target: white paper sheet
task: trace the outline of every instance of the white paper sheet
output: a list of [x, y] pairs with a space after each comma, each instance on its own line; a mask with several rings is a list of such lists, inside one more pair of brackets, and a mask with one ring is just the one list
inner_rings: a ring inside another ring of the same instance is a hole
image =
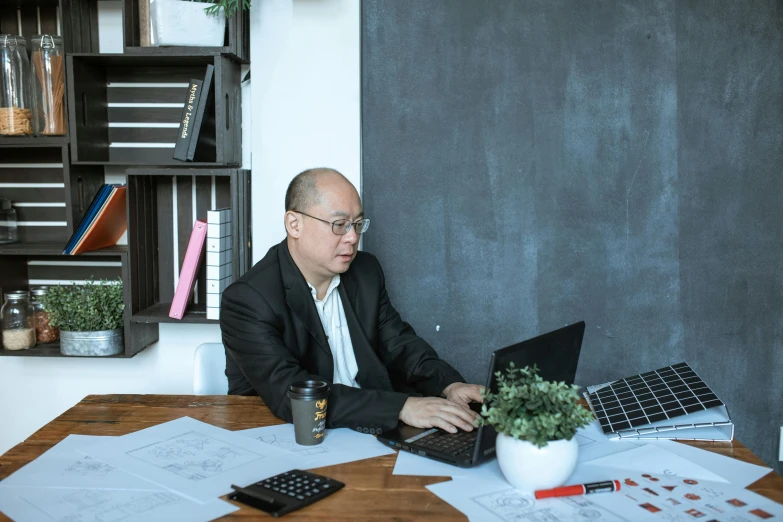
[[[590, 495], [590, 500], [598, 505], [634, 520], [685, 521], [701, 520], [708, 521], [760, 521], [783, 516], [783, 506], [736, 485], [720, 482], [712, 482], [694, 478], [670, 477], [653, 473], [645, 473], [636, 471], [617, 476], [621, 482], [620, 492]], [[622, 473], [624, 470], [607, 470], [607, 473]]]
[[322, 443], [312, 446], [296, 445], [293, 423], [280, 425], [242, 430], [236, 432], [297, 456], [301, 458], [303, 463], [301, 469], [309, 469], [327, 466], [393, 454], [394, 450], [378, 442], [373, 435], [359, 433], [348, 428], [332, 429], [326, 430], [326, 434]]
[[581, 436], [592, 441], [588, 444], [584, 440], [580, 440], [580, 446], [579, 463], [589, 462], [605, 456], [612, 455], [644, 446], [650, 445], [659, 447], [686, 459], [722, 477], [731, 483], [745, 487], [755, 482], [766, 475], [772, 470], [766, 467], [746, 463], [739, 460], [670, 440], [631, 441], [610, 440], [602, 433], [599, 422], [595, 421], [588, 426], [579, 430], [577, 434], [578, 441]]
[[609, 455], [620, 453], [640, 447], [643, 443], [635, 441], [629, 441], [611, 440], [602, 432], [599, 421], [595, 420], [587, 426], [578, 430], [575, 436], [579, 445], [578, 463], [582, 463], [586, 462]]
[[743, 487], [747, 487], [771, 472], [770, 468], [747, 463], [733, 458], [724, 456], [710, 451], [671, 441], [660, 440], [660, 441], [647, 442], [644, 444], [658, 446], [690, 461], [719, 475], [731, 483]]
[[464, 468], [444, 463], [427, 458], [412, 454], [406, 451], [399, 451], [393, 472], [394, 475], [433, 476], [438, 476], [468, 478], [473, 478], [487, 474], [491, 476], [495, 476], [502, 477], [499, 467], [495, 458], [472, 468]]
[[98, 445], [80, 448], [81, 452], [99, 460], [201, 502], [232, 492], [231, 484], [243, 486], [301, 466], [305, 463], [296, 455], [263, 443], [241, 434], [213, 426], [188, 417], [178, 419], [122, 436]]
[[77, 449], [114, 439], [117, 437], [76, 435], [69, 435], [59, 443], [28, 464], [0, 482], [0, 488], [9, 486], [43, 488], [71, 488], [137, 490], [159, 490], [164, 489], [159, 486], [81, 453]]
[[713, 472], [686, 459], [655, 445], [644, 445], [633, 450], [597, 459], [580, 466], [569, 481], [569, 483], [581, 483], [599, 480], [610, 480], [619, 478], [605, 476], [595, 477], [592, 469], [610, 468], [659, 474], [663, 476], [674, 477], [687, 477], [718, 482], [728, 482], [728, 480]]
[[537, 501], [532, 494], [514, 489], [503, 480], [492, 480], [482, 476], [481, 480], [458, 478], [448, 482], [426, 486], [432, 492], [467, 516], [470, 521], [491, 522], [573, 522], [635, 522], [639, 519], [628, 519], [615, 515], [610, 511], [591, 502], [587, 496], [577, 496]]
[[0, 488], [0, 511], [16, 522], [40, 522], [46, 520], [74, 522], [169, 522], [177, 520], [186, 520], [190, 522], [206, 522], [223, 516], [239, 509], [232, 504], [215, 498], [205, 503], [199, 503], [170, 491], [163, 490], [153, 491], [143, 491], [49, 488], [7, 486]]

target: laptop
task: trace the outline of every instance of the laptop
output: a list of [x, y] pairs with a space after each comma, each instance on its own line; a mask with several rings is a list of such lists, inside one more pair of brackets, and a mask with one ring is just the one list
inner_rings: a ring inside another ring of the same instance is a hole
[[[498, 370], [504, 372], [512, 361], [518, 369], [536, 364], [539, 369], [539, 375], [548, 381], [563, 381], [569, 384], [573, 384], [577, 368], [585, 327], [583, 321], [498, 350], [491, 355], [486, 385], [495, 394], [497, 390], [495, 374]], [[483, 426], [468, 432], [460, 430], [456, 433], [450, 433], [438, 428], [425, 429], [412, 427], [400, 422], [396, 428], [378, 435], [377, 439], [387, 445], [425, 457], [461, 467], [473, 467], [494, 456], [496, 433], [491, 426]], [[472, 403], [471, 408], [478, 413], [481, 407], [480, 403]]]

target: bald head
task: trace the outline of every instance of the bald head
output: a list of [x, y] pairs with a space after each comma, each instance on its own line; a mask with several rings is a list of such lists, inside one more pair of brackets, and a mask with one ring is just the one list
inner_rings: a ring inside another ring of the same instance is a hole
[[315, 205], [319, 204], [322, 199], [322, 188], [325, 182], [335, 183], [345, 183], [352, 186], [345, 176], [333, 169], [327, 168], [316, 168], [306, 170], [298, 174], [291, 182], [288, 187], [285, 198], [285, 211], [302, 211], [307, 212]]

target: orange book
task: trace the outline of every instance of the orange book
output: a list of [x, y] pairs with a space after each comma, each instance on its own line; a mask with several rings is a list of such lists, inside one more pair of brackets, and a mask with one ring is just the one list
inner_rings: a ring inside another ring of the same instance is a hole
[[127, 229], [126, 208], [126, 186], [116, 187], [87, 230], [72, 251], [73, 255], [115, 245]]

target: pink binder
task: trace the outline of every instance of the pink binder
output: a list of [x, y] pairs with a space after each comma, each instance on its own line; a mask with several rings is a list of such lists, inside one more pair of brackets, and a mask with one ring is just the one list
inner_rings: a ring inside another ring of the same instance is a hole
[[188, 304], [190, 302], [204, 249], [207, 231], [207, 222], [196, 220], [194, 226], [188, 245], [181, 270], [179, 279], [168, 317], [180, 320], [183, 318]]

